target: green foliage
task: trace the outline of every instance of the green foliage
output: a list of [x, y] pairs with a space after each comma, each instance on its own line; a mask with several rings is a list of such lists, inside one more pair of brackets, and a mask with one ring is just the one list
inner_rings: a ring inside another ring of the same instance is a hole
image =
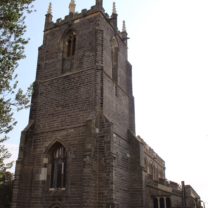
[[[4, 146], [5, 145], [0, 145], [0, 207], [5, 208], [9, 208], [11, 203], [12, 197], [12, 189], [13, 175], [9, 172], [6, 171], [6, 170], [11, 168], [12, 166], [12, 162], [6, 164], [5, 165], [4, 160], [9, 158], [11, 155], [8, 151]], [[6, 138], [0, 140], [0, 143], [2, 143]]]
[[12, 166], [12, 162], [5, 164], [4, 160], [5, 162], [5, 158], [6, 159], [10, 158], [11, 155], [2, 143], [8, 138], [6, 137], [2, 139], [0, 139], [0, 184], [1, 182], [3, 177], [5, 172], [6, 172], [6, 170], [11, 168]]
[[18, 65], [18, 61], [24, 57], [24, 47], [29, 41], [23, 37], [26, 30], [26, 26], [24, 21], [25, 19], [25, 12], [31, 12], [31, 7], [29, 6], [32, 0], [1, 0], [0, 5], [0, 70], [0, 92], [8, 91], [12, 92], [13, 88], [15, 89], [17, 84], [11, 85], [11, 80], [15, 79], [17, 75], [14, 75], [14, 71]]
[[14, 116], [14, 110], [20, 110], [29, 106], [31, 90], [30, 88], [25, 94], [21, 89], [18, 89], [18, 85], [17, 76], [15, 70], [18, 65], [18, 61], [25, 57], [24, 53], [25, 45], [29, 42], [24, 36], [26, 30], [25, 19], [25, 14], [32, 12], [32, 8], [31, 4], [34, 0], [0, 0], [0, 172], [4, 171], [12, 165], [10, 164], [4, 164], [4, 160], [10, 157], [9, 153], [3, 144], [3, 142], [7, 139], [6, 135], [13, 129], [16, 123]]
[[17, 107], [18, 110], [26, 106], [27, 108], [29, 103], [28, 94], [24, 95], [23, 91], [21, 89], [17, 90], [18, 83], [17, 78], [15, 71], [18, 65], [18, 61], [24, 58], [24, 47], [29, 41], [23, 37], [26, 30], [26, 26], [24, 21], [25, 17], [25, 12], [31, 12], [31, 5], [32, 0], [1, 0], [0, 3], [0, 134], [7, 133], [12, 130], [13, 127], [16, 123], [13, 118], [13, 108]]

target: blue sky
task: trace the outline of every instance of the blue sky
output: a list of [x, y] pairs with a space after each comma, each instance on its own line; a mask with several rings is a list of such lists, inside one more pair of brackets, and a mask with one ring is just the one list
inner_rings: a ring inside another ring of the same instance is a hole
[[[136, 124], [137, 134], [141, 136], [166, 162], [166, 175], [168, 179], [180, 183], [183, 179], [187, 184], [191, 184], [200, 195], [204, 201], [208, 201], [207, 189], [208, 185], [208, 168], [207, 164], [208, 152], [208, 78], [208, 0], [203, 0], [117, 0], [118, 23], [121, 30], [122, 26], [122, 21], [126, 19], [126, 25], [129, 36], [129, 59], [133, 66], [133, 77], [136, 117]], [[28, 26], [28, 30], [26, 36], [30, 38], [30, 42], [26, 49], [27, 58], [21, 61], [18, 70], [20, 84], [24, 89], [34, 81], [36, 68], [38, 47], [42, 44], [43, 30], [45, 15], [47, 11], [49, 0], [36, 0], [34, 4], [37, 11], [27, 17], [26, 22]], [[26, 126], [28, 119], [28, 111], [23, 111], [17, 114], [18, 125], [14, 132], [11, 133], [11, 139], [7, 144], [13, 154], [13, 159], [17, 156], [17, 151], [21, 130]], [[69, 0], [52, 0], [54, 21], [58, 18], [63, 17], [68, 14], [68, 10]], [[85, 8], [89, 8], [94, 4], [94, 0], [76, 0], [76, 11], [80, 11]], [[104, 6], [107, 12], [111, 15], [112, 7], [112, 0], [104, 0]]]

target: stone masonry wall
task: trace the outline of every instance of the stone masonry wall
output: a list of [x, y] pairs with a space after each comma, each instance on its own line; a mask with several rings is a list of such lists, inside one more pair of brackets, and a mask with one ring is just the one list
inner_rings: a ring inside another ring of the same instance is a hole
[[94, 113], [95, 105], [95, 92], [94, 88], [95, 82], [95, 70], [84, 70], [86, 71], [74, 72], [73, 74], [69, 74], [46, 81], [38, 83], [37, 92], [37, 97], [33, 103], [34, 107], [32, 110], [33, 116], [30, 118], [35, 120], [35, 129], [38, 131], [48, 131], [52, 129], [58, 129], [79, 124], [84, 122], [92, 116], [96, 114]]

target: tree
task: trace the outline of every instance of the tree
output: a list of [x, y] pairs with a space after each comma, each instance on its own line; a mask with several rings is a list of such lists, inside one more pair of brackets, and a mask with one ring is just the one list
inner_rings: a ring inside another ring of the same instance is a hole
[[16, 123], [14, 116], [14, 111], [24, 108], [29, 106], [31, 88], [24, 94], [22, 89], [18, 89], [18, 83], [17, 76], [15, 71], [18, 66], [18, 61], [25, 57], [24, 52], [25, 45], [29, 42], [24, 36], [26, 30], [25, 19], [25, 14], [32, 12], [32, 7], [31, 3], [35, 0], [1, 0], [0, 3], [0, 172], [4, 171], [12, 165], [10, 164], [4, 164], [4, 160], [11, 156], [3, 144], [4, 141], [8, 138], [7, 135], [14, 127]]
[[12, 198], [12, 194], [13, 178], [13, 174], [9, 172], [6, 172], [4, 173], [2, 178], [0, 178], [0, 203], [1, 201], [0, 206], [2, 208], [10, 208], [10, 206]]
[[5, 165], [4, 160], [10, 158], [11, 155], [2, 143], [7, 139], [5, 137], [4, 139], [0, 139], [0, 185], [3, 179], [4, 175], [4, 173], [5, 173], [7, 169], [11, 168], [12, 164], [12, 162], [6, 164]]

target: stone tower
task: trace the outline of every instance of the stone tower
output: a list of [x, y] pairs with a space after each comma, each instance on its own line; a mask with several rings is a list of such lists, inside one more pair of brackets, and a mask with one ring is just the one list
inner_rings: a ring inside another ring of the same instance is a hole
[[90, 10], [83, 9], [81, 13], [75, 13], [75, 1], [71, 0], [69, 7], [70, 12], [63, 20], [59, 19], [54, 23], [52, 19], [51, 4], [46, 15], [43, 43], [39, 50], [36, 78], [28, 126], [22, 132], [18, 158], [16, 168], [12, 208], [85, 208], [144, 208], [143, 162], [142, 147], [135, 136], [134, 107], [134, 99], [132, 93], [132, 70], [127, 58], [127, 34], [125, 25], [121, 33], [117, 27], [117, 15], [114, 3], [112, 15], [108, 16], [104, 10], [102, 0], [97, 0]]

